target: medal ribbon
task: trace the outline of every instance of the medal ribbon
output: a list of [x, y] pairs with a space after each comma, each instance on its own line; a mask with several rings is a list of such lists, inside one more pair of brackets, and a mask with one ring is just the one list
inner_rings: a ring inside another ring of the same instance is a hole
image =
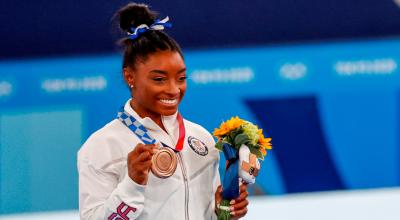
[[[137, 120], [127, 112], [122, 107], [117, 116], [118, 120], [119, 120], [125, 125], [140, 139], [146, 144], [153, 144], [157, 141], [148, 133], [148, 130]], [[179, 137], [174, 150], [176, 151], [180, 151], [183, 149], [185, 134], [185, 129], [183, 121], [183, 118], [180, 113], [177, 113], [177, 118], [179, 126], [179, 133], [178, 137]], [[168, 147], [169, 146], [163, 143], [162, 144], [163, 146], [167, 146]]]

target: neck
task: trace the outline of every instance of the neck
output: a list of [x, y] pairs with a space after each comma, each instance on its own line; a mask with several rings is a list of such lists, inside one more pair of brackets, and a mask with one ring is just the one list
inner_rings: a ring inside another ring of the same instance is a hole
[[152, 119], [157, 125], [165, 131], [167, 131], [166, 130], [163, 124], [161, 119], [161, 115], [153, 112], [147, 111], [147, 110], [140, 107], [137, 102], [135, 102], [133, 98], [132, 100], [131, 98], [130, 105], [135, 112], [142, 118], [148, 117]]

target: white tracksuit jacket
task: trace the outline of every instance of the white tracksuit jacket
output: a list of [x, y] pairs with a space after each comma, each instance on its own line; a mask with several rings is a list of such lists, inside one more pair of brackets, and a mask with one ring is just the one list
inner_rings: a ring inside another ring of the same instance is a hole
[[[150, 172], [147, 185], [139, 185], [127, 176], [127, 156], [141, 140], [127, 127], [120, 120], [115, 119], [91, 135], [78, 152], [79, 194], [79, 204], [80, 216], [82, 220], [118, 219], [163, 220], [195, 220], [216, 219], [214, 212], [214, 194], [220, 182], [218, 169], [219, 163], [219, 152], [214, 148], [215, 142], [209, 132], [197, 124], [184, 120], [186, 133], [183, 150], [178, 155], [178, 164], [175, 172], [170, 178], [162, 179], [155, 176]], [[141, 118], [130, 106], [128, 101], [125, 105], [125, 110], [145, 126], [153, 138], [170, 146], [175, 146], [178, 138], [179, 126], [175, 115], [162, 117], [163, 125], [168, 132], [163, 131], [151, 118]]]

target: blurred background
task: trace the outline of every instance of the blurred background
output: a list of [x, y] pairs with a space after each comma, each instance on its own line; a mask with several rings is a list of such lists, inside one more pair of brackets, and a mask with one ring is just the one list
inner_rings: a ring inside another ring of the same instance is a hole
[[[223, 1], [167, 1], [143, 1], [160, 13], [160, 18], [169, 15], [174, 27], [167, 30], [182, 46], [188, 71], [188, 90], [180, 110], [186, 118], [202, 125], [210, 131], [233, 115], [255, 122], [271, 137], [274, 148], [262, 164], [262, 170], [255, 184], [249, 188], [252, 195], [247, 219], [399, 219], [400, 215], [395, 204], [400, 204], [400, 78], [399, 73], [400, 51], [400, 0], [359, 0], [291, 1], [287, 0]], [[0, 5], [0, 131], [0, 219], [78, 219], [78, 179], [76, 163], [77, 151], [90, 134], [114, 118], [118, 109], [130, 96], [121, 76], [121, 53], [115, 43], [120, 36], [110, 20], [114, 12], [129, 1], [88, 0], [84, 1], [2, 1]]]

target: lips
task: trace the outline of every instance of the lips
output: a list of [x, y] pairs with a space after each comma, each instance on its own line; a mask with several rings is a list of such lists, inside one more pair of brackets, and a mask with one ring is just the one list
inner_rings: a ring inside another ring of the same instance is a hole
[[178, 99], [159, 99], [160, 102], [166, 105], [173, 106], [177, 104], [178, 103]]

